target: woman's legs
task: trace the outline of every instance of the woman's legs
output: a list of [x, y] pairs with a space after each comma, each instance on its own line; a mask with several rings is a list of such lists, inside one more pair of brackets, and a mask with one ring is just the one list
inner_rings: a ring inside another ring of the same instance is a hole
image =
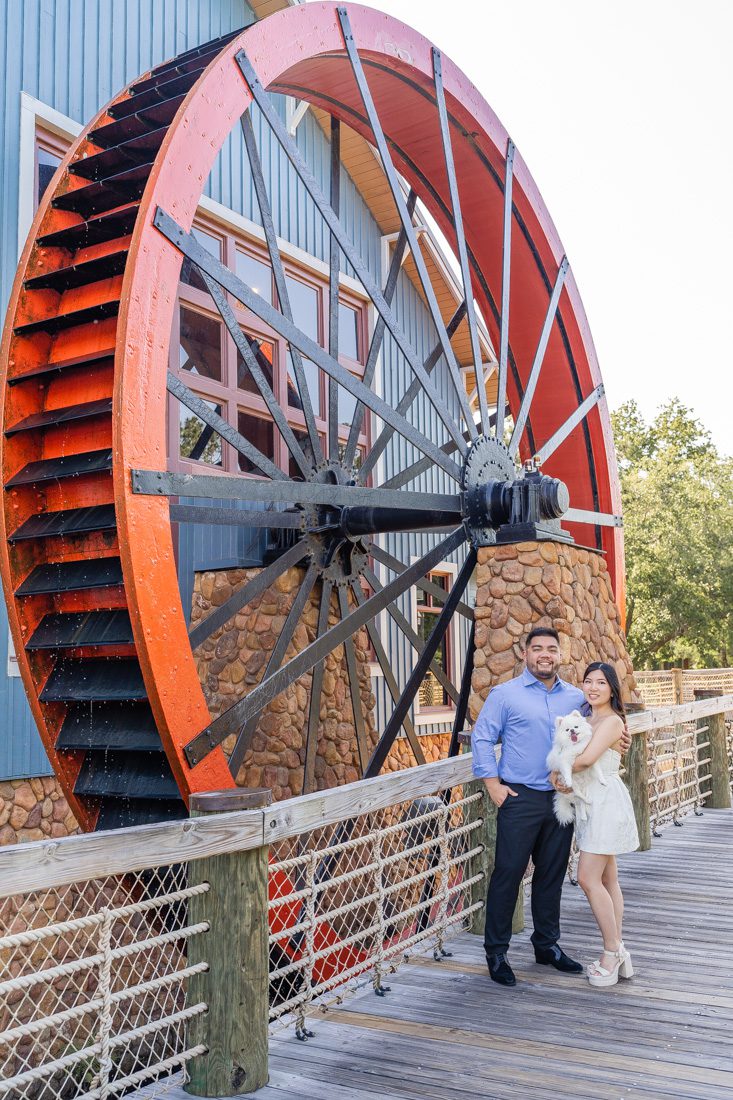
[[609, 856], [602, 875], [602, 883], [606, 888], [612, 900], [619, 940], [623, 938], [622, 929], [624, 910], [624, 901], [618, 878], [617, 860], [615, 856]]
[[619, 950], [620, 936], [612, 895], [604, 884], [603, 876], [609, 860], [614, 857], [582, 851], [580, 855], [578, 871], [578, 882], [588, 899], [603, 939], [604, 955], [601, 959], [601, 965], [608, 969], [614, 965], [612, 955]]

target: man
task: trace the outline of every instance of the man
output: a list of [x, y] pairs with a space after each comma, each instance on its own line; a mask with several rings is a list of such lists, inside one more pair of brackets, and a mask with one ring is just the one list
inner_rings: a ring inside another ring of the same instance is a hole
[[[488, 889], [486, 906], [485, 949], [491, 979], [504, 986], [514, 986], [517, 980], [506, 958], [511, 936], [512, 917], [521, 882], [531, 856], [534, 864], [531, 904], [534, 929], [532, 937], [536, 961], [567, 973], [582, 973], [582, 965], [567, 956], [558, 945], [561, 891], [570, 851], [574, 828], [558, 824], [553, 811], [553, 785], [545, 762], [553, 740], [555, 719], [581, 707], [584, 700], [583, 692], [556, 676], [561, 662], [559, 634], [550, 627], [535, 627], [525, 640], [525, 670], [521, 675], [492, 689], [479, 715], [472, 735], [473, 775], [483, 779], [493, 803], [498, 808], [495, 863]], [[501, 740], [502, 750], [498, 767], [494, 748]]]

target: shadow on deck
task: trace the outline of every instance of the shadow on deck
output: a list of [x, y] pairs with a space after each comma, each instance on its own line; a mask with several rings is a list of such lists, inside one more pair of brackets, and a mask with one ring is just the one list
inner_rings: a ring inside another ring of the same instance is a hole
[[[610, 990], [593, 990], [583, 976], [565, 976], [534, 963], [528, 931], [514, 938], [511, 957], [519, 982], [514, 990], [501, 989], [488, 979], [480, 939], [466, 934], [452, 942], [453, 957], [437, 964], [430, 958], [414, 960], [391, 978], [391, 993], [383, 999], [365, 991], [311, 1024], [317, 1035], [304, 1044], [287, 1032], [271, 1041], [269, 1085], [253, 1094], [258, 1100], [397, 1100], [463, 1100], [499, 1098], [668, 1098], [696, 1100], [731, 1100], [733, 1085], [733, 813], [709, 810], [702, 818], [687, 817], [682, 828], [669, 828], [650, 851], [621, 858], [622, 879], [627, 905], [625, 940], [633, 955], [637, 977]], [[563, 902], [563, 945], [584, 963], [597, 956], [598, 939], [585, 898], [579, 889], [566, 884]]]

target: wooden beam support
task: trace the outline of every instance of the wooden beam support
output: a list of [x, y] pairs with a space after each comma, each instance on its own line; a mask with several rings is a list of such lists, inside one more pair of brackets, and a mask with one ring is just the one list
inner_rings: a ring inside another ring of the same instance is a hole
[[[709, 741], [707, 753], [710, 759], [709, 764], [701, 766], [700, 777], [706, 774], [710, 774], [711, 788], [710, 798], [704, 803], [708, 809], [731, 809], [731, 779], [727, 753], [725, 715], [722, 710], [703, 719], [698, 719], [698, 726], [707, 726], [706, 732], [698, 731], [698, 743]], [[722, 692], [706, 689], [698, 689], [694, 692], [696, 701], [722, 698]]]
[[[188, 1044], [206, 1044], [207, 1053], [191, 1060], [186, 1091], [195, 1096], [225, 1097], [254, 1092], [268, 1082], [269, 971], [268, 966], [268, 847], [262, 846], [249, 850], [194, 860], [189, 863], [189, 886], [209, 882], [210, 890], [190, 899], [190, 922], [209, 921], [209, 932], [190, 939], [188, 963], [208, 962], [208, 970], [189, 978], [188, 1002], [206, 1001], [208, 1012], [190, 1020]], [[192, 795], [190, 809], [192, 818], [235, 810], [255, 810], [271, 805], [271, 791], [264, 789], [232, 790]]]

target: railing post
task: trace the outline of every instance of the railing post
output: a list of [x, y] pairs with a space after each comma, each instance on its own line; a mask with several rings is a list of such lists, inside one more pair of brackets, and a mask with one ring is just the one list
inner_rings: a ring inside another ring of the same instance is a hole
[[671, 671], [673, 687], [674, 704], [678, 705], [683, 703], [684, 688], [683, 681], [683, 670], [680, 668], [673, 668]]
[[[639, 850], [644, 851], [651, 849], [651, 833], [649, 787], [649, 767], [647, 733], [642, 731], [632, 735], [632, 742], [624, 760], [627, 776], [627, 784], [633, 805], [640, 842]], [[627, 713], [634, 713], [645, 709], [641, 704], [627, 704]]]
[[[223, 1097], [256, 1091], [268, 1081], [268, 848], [264, 847], [198, 859], [189, 862], [189, 885], [209, 882], [209, 891], [190, 899], [190, 922], [209, 921], [210, 931], [189, 941], [189, 964], [207, 961], [208, 971], [190, 977], [188, 995], [190, 1003], [205, 1001], [209, 1007], [208, 1012], [191, 1020], [188, 1045], [205, 1044], [209, 1052], [191, 1061], [186, 1091], [195, 1096]], [[191, 795], [190, 812], [192, 817], [217, 813], [265, 808], [271, 804], [271, 793], [268, 789], [229, 790]]]
[[[725, 718], [724, 713], [720, 712], [697, 720], [698, 727], [707, 726], [705, 732], [698, 732], [698, 743], [709, 741], [708, 753], [710, 760], [709, 764], [701, 766], [701, 779], [709, 774], [711, 783], [711, 792], [709, 800], [705, 804], [707, 808], [722, 809], [731, 808], [731, 792], [727, 752]], [[695, 689], [695, 700], [715, 698], [723, 694], [719, 690], [705, 689]]]

